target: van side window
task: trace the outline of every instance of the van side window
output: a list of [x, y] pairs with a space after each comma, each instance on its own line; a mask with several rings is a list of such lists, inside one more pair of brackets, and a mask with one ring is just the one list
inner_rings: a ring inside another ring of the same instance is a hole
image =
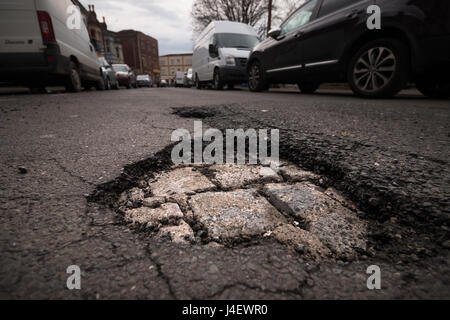
[[360, 0], [324, 0], [320, 9], [319, 13], [319, 17], [321, 17], [337, 11], [353, 4], [362, 1]]

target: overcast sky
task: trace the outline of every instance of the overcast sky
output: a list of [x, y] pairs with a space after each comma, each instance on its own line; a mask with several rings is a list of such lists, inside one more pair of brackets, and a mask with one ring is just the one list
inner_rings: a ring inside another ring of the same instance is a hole
[[191, 19], [190, 14], [193, 0], [80, 0], [88, 10], [88, 4], [95, 4], [95, 11], [100, 22], [105, 15], [108, 28], [113, 31], [119, 31], [125, 29], [135, 29], [158, 39], [159, 45], [160, 55], [176, 53], [192, 52], [193, 48]]

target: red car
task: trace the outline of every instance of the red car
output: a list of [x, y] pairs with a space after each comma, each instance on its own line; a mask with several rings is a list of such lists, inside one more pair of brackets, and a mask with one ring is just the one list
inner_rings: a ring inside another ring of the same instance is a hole
[[133, 87], [133, 88], [137, 88], [136, 76], [132, 69], [127, 65], [125, 64], [113, 64], [112, 66], [114, 71], [116, 72], [116, 77], [118, 81], [120, 86], [124, 86], [128, 88], [129, 89]]

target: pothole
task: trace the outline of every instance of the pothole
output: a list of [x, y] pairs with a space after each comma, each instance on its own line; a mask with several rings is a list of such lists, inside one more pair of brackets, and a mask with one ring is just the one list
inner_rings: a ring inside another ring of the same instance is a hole
[[131, 227], [148, 232], [153, 238], [185, 245], [197, 245], [230, 248], [243, 244], [251, 245], [264, 240], [277, 241], [304, 256], [316, 260], [340, 260], [351, 261], [357, 259], [361, 252], [367, 252], [368, 223], [360, 218], [356, 206], [342, 196], [335, 189], [323, 187], [323, 179], [314, 173], [305, 171], [291, 163], [283, 162], [279, 165], [197, 165], [173, 166], [157, 173], [145, 175], [131, 188], [124, 190], [113, 206], [125, 223]]

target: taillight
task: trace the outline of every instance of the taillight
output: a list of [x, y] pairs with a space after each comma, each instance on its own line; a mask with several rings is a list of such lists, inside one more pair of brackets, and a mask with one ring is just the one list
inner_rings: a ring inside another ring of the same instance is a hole
[[56, 43], [56, 40], [53, 27], [52, 20], [50, 16], [47, 12], [43, 11], [37, 11], [42, 37], [44, 42], [49, 42]]

